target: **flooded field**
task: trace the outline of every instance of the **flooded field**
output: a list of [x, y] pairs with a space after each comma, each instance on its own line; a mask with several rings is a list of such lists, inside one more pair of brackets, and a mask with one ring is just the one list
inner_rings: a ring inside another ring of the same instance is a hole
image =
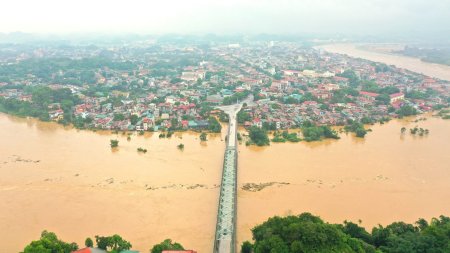
[[[42, 230], [47, 229], [55, 232], [64, 240], [72, 240], [83, 246], [85, 237], [117, 233], [133, 243], [134, 248], [146, 253], [154, 243], [171, 238], [199, 252], [208, 252], [212, 250], [225, 135], [209, 136], [209, 141], [201, 145], [196, 133], [179, 133], [168, 139], [159, 139], [158, 134], [132, 135], [130, 141], [121, 133], [79, 131], [51, 123], [44, 123], [31, 119], [22, 119], [0, 114], [0, 200], [3, 204], [0, 210], [0, 234], [5, 252], [18, 252], [30, 241], [37, 238]], [[238, 242], [251, 239], [250, 228], [272, 216], [313, 212], [332, 222], [341, 222], [345, 219], [362, 220], [367, 227], [399, 220], [411, 222], [420, 217], [427, 218], [450, 213], [450, 203], [445, 200], [450, 198], [450, 157], [447, 152], [450, 139], [450, 122], [429, 116], [426, 121], [395, 120], [383, 125], [369, 126], [373, 130], [363, 139], [341, 133], [341, 139], [314, 143], [276, 144], [264, 148], [239, 146]], [[412, 128], [416, 125], [430, 130], [430, 135], [421, 137], [400, 133], [400, 127]], [[116, 138], [120, 141], [118, 150], [110, 150], [109, 140]], [[140, 154], [135, 150], [139, 147], [147, 148], [147, 154]], [[185, 145], [184, 152], [177, 149], [179, 142]]]

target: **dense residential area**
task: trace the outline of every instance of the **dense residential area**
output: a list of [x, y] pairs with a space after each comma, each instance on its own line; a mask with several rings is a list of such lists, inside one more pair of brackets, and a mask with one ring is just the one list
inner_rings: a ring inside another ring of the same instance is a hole
[[247, 127], [253, 126], [267, 130], [276, 130], [297, 128], [310, 123], [317, 125], [346, 125], [356, 122], [365, 124], [385, 121], [393, 117], [401, 117], [448, 107], [450, 94], [450, 83], [387, 65], [330, 53], [297, 43], [282, 42], [210, 43], [162, 43], [157, 40], [148, 40], [121, 45], [94, 46], [90, 45], [42, 45], [30, 46], [8, 45], [0, 50], [0, 111], [16, 115], [37, 117], [42, 120], [71, 124], [78, 128], [143, 131], [195, 129], [208, 129], [214, 132], [219, 132], [217, 119], [226, 120], [225, 116], [214, 106], [227, 105], [242, 101], [249, 96], [254, 102], [246, 103], [239, 115], [239, 123]]

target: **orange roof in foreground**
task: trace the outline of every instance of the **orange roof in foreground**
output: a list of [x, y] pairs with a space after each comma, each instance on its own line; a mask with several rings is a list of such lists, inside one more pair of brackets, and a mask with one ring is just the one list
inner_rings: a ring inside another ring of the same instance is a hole
[[162, 253], [197, 253], [196, 251], [190, 250], [166, 250], [162, 251]]

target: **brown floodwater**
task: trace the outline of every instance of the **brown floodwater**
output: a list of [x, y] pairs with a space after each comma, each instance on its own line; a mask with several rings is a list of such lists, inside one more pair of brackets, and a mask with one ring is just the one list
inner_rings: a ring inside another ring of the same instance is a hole
[[[358, 138], [351, 134], [341, 133], [341, 140], [331, 140], [309, 143], [272, 143], [270, 147], [239, 148], [239, 170], [238, 179], [240, 183], [251, 183], [270, 182], [289, 183], [289, 185], [278, 184], [264, 189], [258, 192], [239, 191], [238, 206], [239, 241], [251, 239], [250, 229], [270, 217], [276, 215], [298, 214], [304, 212], [310, 212], [320, 216], [327, 221], [340, 223], [347, 219], [355, 221], [362, 220], [362, 225], [370, 229], [378, 224], [389, 224], [394, 221], [402, 220], [408, 222], [413, 222], [422, 217], [428, 219], [442, 215], [450, 215], [450, 174], [450, 121], [428, 116], [426, 121], [410, 122], [414, 119], [402, 120], [393, 120], [386, 124], [369, 126], [373, 131], [368, 133], [364, 139]], [[412, 135], [408, 132], [402, 135], [399, 130], [403, 127], [412, 128], [416, 126], [422, 127], [430, 130], [430, 135], [421, 137]]]
[[450, 66], [426, 62], [422, 61], [417, 58], [410, 57], [394, 54], [387, 53], [387, 48], [398, 49], [398, 46], [387, 46], [375, 44], [376, 45], [363, 45], [363, 47], [358, 47], [358, 45], [352, 44], [330, 44], [317, 47], [330, 52], [344, 54], [354, 57], [358, 57], [377, 62], [381, 62], [398, 67], [437, 78], [450, 81]]
[[[123, 134], [113, 135], [108, 132], [81, 131], [63, 127], [54, 123], [45, 123], [32, 119], [22, 119], [0, 114], [0, 201], [3, 205], [0, 209], [0, 235], [3, 252], [17, 252], [33, 239], [38, 239], [41, 231], [45, 229], [56, 232], [63, 240], [75, 241], [82, 246], [87, 236], [119, 234], [131, 242], [136, 249], [147, 253], [151, 246], [167, 238], [175, 239], [187, 247], [197, 249], [201, 252], [208, 252], [212, 249], [219, 192], [217, 186], [220, 182], [222, 160], [225, 144], [220, 135], [216, 136], [208, 135], [209, 141], [201, 145], [197, 133], [176, 134], [170, 139], [159, 139], [157, 134], [150, 133], [143, 136], [133, 135], [129, 142]], [[112, 150], [109, 146], [110, 139], [119, 139], [119, 148]], [[148, 152], [142, 155], [137, 152], [138, 147], [146, 148]], [[183, 151], [177, 149], [179, 142], [186, 146]]]
[[[0, 114], [0, 203], [0, 235], [4, 252], [18, 252], [30, 241], [38, 238], [41, 231], [45, 229], [56, 232], [63, 240], [76, 242], [81, 246], [87, 236], [119, 234], [133, 243], [134, 248], [146, 253], [154, 243], [171, 238], [199, 252], [210, 252], [213, 244], [222, 160], [225, 147], [224, 139], [225, 129], [221, 135], [209, 136], [208, 142], [201, 144], [196, 133], [178, 133], [170, 139], [159, 139], [158, 134], [132, 135], [130, 141], [121, 133], [81, 131], [31, 119], [22, 119]], [[441, 214], [450, 215], [450, 156], [450, 121], [428, 116], [426, 121], [394, 120], [386, 124], [370, 126], [372, 131], [363, 139], [341, 133], [341, 139], [310, 143], [276, 144], [264, 148], [239, 146], [239, 187], [249, 183], [265, 183], [274, 182], [290, 184], [274, 184], [255, 192], [238, 190], [238, 242], [251, 239], [250, 228], [274, 215], [298, 214], [304, 212], [312, 212], [331, 222], [362, 219], [364, 226], [370, 227], [379, 224], [387, 224], [397, 220], [412, 222], [421, 217], [428, 219]], [[411, 128], [417, 126], [430, 129], [430, 135], [422, 137], [399, 133], [401, 127]], [[120, 141], [118, 150], [111, 150], [108, 141], [115, 138]], [[147, 148], [147, 154], [137, 154], [137, 147]], [[184, 152], [177, 149], [179, 142], [185, 145]]]

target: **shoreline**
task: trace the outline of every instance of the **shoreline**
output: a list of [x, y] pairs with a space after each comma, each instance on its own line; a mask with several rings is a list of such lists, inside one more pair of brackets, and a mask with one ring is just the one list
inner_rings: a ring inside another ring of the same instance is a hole
[[[168, 133], [177, 134], [176, 138], [182, 139], [183, 137], [179, 135], [183, 133], [200, 135], [202, 133], [206, 133], [211, 136], [216, 137], [220, 135], [222, 139], [222, 133], [225, 133], [224, 141], [226, 138], [226, 133], [223, 129], [227, 128], [228, 123], [220, 122], [222, 126], [222, 131], [218, 133], [207, 131], [191, 129], [155, 131], [131, 130], [116, 130], [94, 129], [90, 129], [88, 128], [82, 129], [74, 127], [73, 124], [66, 125], [53, 121], [43, 121], [37, 118], [26, 116], [23, 117], [10, 114], [4, 112], [0, 112], [0, 115], [17, 119], [31, 120], [36, 122], [58, 126], [66, 130], [86, 131], [87, 132], [97, 133], [101, 135], [122, 136], [146, 136], [156, 134], [161, 134]], [[281, 142], [273, 141], [272, 138], [277, 132], [280, 133], [287, 130], [290, 133], [301, 133], [301, 127], [275, 130], [266, 130], [270, 141], [269, 145], [259, 146], [255, 144], [246, 145], [245, 140], [249, 141], [248, 131], [244, 126], [238, 125], [237, 131], [243, 138], [237, 143], [244, 146], [267, 147], [272, 145], [270, 144], [284, 144], [289, 143], [293, 144], [302, 143], [318, 143], [330, 140], [340, 141], [339, 139], [327, 138], [323, 138], [319, 140], [309, 141], [302, 139], [295, 142], [287, 140]], [[356, 137], [354, 132], [344, 130], [345, 125], [325, 125], [336, 131], [339, 137], [342, 134], [350, 134]], [[422, 116], [425, 117], [432, 117], [443, 118], [434, 113], [441, 111], [439, 110], [431, 110], [431, 111], [420, 113], [419, 114], [405, 117], [402, 119], [415, 118]], [[399, 120], [403, 118], [392, 117], [386, 122], [375, 122], [371, 124], [364, 124], [364, 126], [369, 133], [373, 131], [369, 128], [372, 126], [385, 124], [392, 120]], [[172, 136], [168, 137], [160, 137], [157, 139], [171, 139]], [[357, 137], [363, 140], [365, 137]], [[209, 141], [201, 141], [201, 143], [205, 143]], [[245, 131], [245, 134], [244, 134], [240, 131]], [[442, 109], [448, 109], [447, 107]]]
[[360, 58], [375, 62], [383, 63], [389, 65], [394, 65], [398, 68], [406, 69], [413, 72], [447, 81], [450, 81], [450, 66], [436, 63], [427, 62], [415, 57], [405, 56], [397, 54], [390, 54], [374, 50], [370, 50], [366, 48], [360, 48], [364, 45], [376, 45], [376, 43], [353, 43], [334, 43], [315, 46], [312, 48], [324, 50], [328, 52], [347, 55], [356, 58]]

